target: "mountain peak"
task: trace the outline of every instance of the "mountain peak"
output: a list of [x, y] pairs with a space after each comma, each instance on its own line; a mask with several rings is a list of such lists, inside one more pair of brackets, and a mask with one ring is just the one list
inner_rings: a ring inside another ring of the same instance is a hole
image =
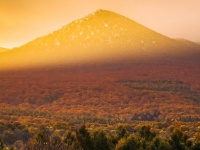
[[100, 9], [96, 10], [93, 14], [117, 14], [115, 13], [114, 12], [102, 9]]
[[107, 10], [102, 9], [98, 9], [93, 13], [105, 13], [112, 12]]
[[110, 17], [108, 16], [115, 18], [122, 17], [127, 19], [129, 19], [121, 15], [111, 11], [102, 9], [99, 9], [94, 12], [86, 16], [85, 18], [89, 17], [93, 17], [92, 16], [97, 18], [100, 17]]

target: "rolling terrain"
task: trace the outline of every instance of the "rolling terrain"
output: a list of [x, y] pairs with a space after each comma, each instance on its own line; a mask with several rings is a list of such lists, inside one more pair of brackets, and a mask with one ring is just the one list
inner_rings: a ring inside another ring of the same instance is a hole
[[57, 121], [63, 121], [75, 123], [94, 122], [110, 124], [114, 124], [119, 122], [152, 121], [172, 121], [176, 120], [186, 122], [194, 122], [200, 120], [200, 81], [199, 77], [200, 71], [200, 45], [186, 40], [175, 40], [160, 34], [127, 18], [115, 13], [103, 10], [98, 11], [83, 18], [73, 22], [50, 34], [36, 39], [22, 46], [0, 54], [0, 104], [0, 115], [2, 121], [18, 121], [28, 123], [45, 123]]
[[41, 123], [45, 120], [48, 122], [59, 120], [76, 123], [82, 123], [86, 121], [90, 122], [109, 123], [140, 121], [172, 121], [175, 119], [181, 121], [199, 121], [200, 99], [199, 62], [187, 61], [164, 62], [160, 61], [150, 62], [140, 62], [129, 64], [98, 65], [87, 67], [60, 68], [48, 70], [33, 70], [14, 72], [5, 72], [0, 74], [1, 79], [0, 84], [1, 120], [7, 120], [33, 122], [39, 119]]

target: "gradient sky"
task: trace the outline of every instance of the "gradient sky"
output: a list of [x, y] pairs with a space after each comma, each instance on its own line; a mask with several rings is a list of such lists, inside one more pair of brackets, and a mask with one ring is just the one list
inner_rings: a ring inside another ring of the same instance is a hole
[[47, 34], [64, 26], [74, 20], [84, 17], [84, 16], [97, 10], [98, 9], [104, 9], [116, 12], [125, 16], [141, 24], [158, 32], [173, 38], [183, 38], [191, 40], [196, 42], [200, 42], [200, 0], [0, 0], [0, 47], [5, 47], [10, 48], [22, 45], [36, 38]]

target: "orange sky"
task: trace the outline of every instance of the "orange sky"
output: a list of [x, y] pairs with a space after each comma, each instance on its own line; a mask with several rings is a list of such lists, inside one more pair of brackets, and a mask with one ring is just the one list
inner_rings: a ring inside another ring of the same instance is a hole
[[152, 29], [163, 34], [173, 38], [183, 38], [188, 39], [194, 41], [200, 41], [200, 0], [129, 0], [0, 0], [0, 47], [5, 47], [10, 48], [22, 45], [31, 40], [35, 39], [36, 37], [45, 35], [64, 26], [74, 20], [82, 17], [99, 9], [104, 9], [113, 11], [123, 15]]

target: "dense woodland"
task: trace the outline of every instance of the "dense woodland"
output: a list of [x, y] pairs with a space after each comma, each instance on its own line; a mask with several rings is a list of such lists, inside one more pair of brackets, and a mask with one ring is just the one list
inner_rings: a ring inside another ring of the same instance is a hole
[[22, 71], [6, 73], [0, 73], [0, 115], [3, 122], [8, 120], [13, 121], [34, 122], [34, 120], [42, 120], [42, 122], [61, 121], [65, 121], [75, 123], [95, 122], [112, 124], [120, 122], [147, 121], [171, 121], [176, 120], [186, 122], [200, 121], [200, 82], [199, 78], [200, 70], [200, 65], [199, 61], [192, 61], [188, 62], [169, 62], [167, 63], [161, 62], [157, 65], [156, 62], [137, 62], [127, 65], [114, 65], [108, 66], [106, 65], [77, 68], [60, 69], [60, 68], [49, 70]]
[[[37, 126], [29, 124], [30, 125], [23, 125], [18, 122], [5, 123], [1, 122], [0, 125], [0, 150], [7, 149], [40, 150], [200, 150], [200, 129], [196, 126], [200, 127], [200, 123], [194, 124], [192, 128], [190, 124], [184, 125], [180, 122], [173, 123], [174, 125], [164, 122], [160, 123], [144, 122], [140, 124], [127, 124], [105, 125], [94, 123], [93, 124], [89, 123], [85, 125], [77, 126], [67, 123], [62, 122], [51, 125], [43, 125]], [[190, 130], [196, 130], [194, 132]]]
[[[103, 65], [75, 67], [71, 68], [64, 68], [25, 70], [9, 72], [0, 72], [0, 136], [1, 140], [0, 145], [1, 149], [7, 147], [19, 149], [58, 149], [56, 146], [60, 146], [59, 149], [98, 149], [115, 149], [119, 150], [126, 149], [182, 149], [199, 149], [200, 136], [200, 81], [199, 77], [200, 71], [200, 62], [196, 60], [184, 61], [176, 60], [170, 61], [150, 61], [124, 62], [124, 64]], [[86, 128], [82, 125], [85, 124]]]

